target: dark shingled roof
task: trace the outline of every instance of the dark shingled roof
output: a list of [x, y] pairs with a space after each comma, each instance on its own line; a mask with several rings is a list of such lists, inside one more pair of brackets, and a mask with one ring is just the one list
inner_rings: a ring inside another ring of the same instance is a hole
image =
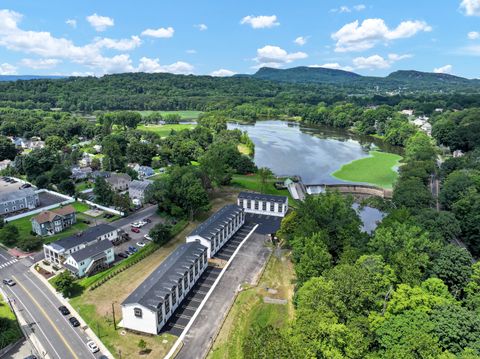
[[235, 204], [231, 204], [225, 206], [211, 216], [205, 221], [195, 228], [188, 236], [193, 236], [198, 235], [206, 239], [212, 239], [218, 231], [222, 230], [229, 222], [229, 220], [237, 215], [238, 213], [243, 211], [243, 208]]
[[58, 247], [67, 250], [76, 246], [86, 243], [94, 241], [96, 238], [105, 234], [116, 230], [116, 228], [108, 224], [103, 223], [96, 226], [91, 227], [84, 231], [71, 236], [66, 238], [61, 239], [50, 244], [54, 247]]
[[287, 201], [287, 197], [285, 196], [281, 196], [265, 194], [262, 194], [250, 192], [240, 192], [238, 196], [239, 199], [256, 200], [271, 202], [280, 203], [286, 203]]
[[113, 244], [107, 239], [105, 239], [93, 244], [89, 245], [82, 249], [71, 254], [73, 258], [77, 263], [88, 258], [95, 256], [95, 255], [104, 253], [107, 250], [113, 247]]
[[139, 304], [152, 310], [156, 310], [164, 300], [166, 294], [170, 293], [173, 286], [178, 284], [179, 281], [189, 269], [196, 259], [200, 257], [207, 248], [196, 241], [179, 246], [148, 276], [146, 280], [129, 295], [121, 305], [132, 304]]

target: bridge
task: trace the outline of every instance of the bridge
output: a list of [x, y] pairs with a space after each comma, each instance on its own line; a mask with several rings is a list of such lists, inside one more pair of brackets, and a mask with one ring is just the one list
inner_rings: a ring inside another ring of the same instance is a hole
[[288, 190], [294, 199], [304, 200], [306, 195], [314, 195], [324, 193], [329, 190], [336, 191], [347, 194], [367, 196], [374, 196], [388, 199], [392, 198], [393, 191], [390, 189], [386, 189], [371, 185], [348, 183], [326, 184], [304, 184], [301, 180], [297, 182], [290, 181], [287, 185]]

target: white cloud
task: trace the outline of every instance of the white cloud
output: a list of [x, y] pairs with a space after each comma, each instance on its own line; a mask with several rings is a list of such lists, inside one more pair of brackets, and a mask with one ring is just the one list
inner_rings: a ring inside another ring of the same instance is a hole
[[220, 77], [227, 77], [232, 76], [236, 74], [236, 72], [226, 69], [221, 69], [214, 71], [210, 73], [211, 76]]
[[148, 29], [145, 30], [140, 34], [144, 36], [148, 36], [158, 38], [169, 38], [173, 37], [174, 33], [174, 28], [172, 27], [167, 27], [169, 28]]
[[480, 33], [476, 31], [472, 31], [467, 34], [468, 39], [473, 40], [479, 39], [480, 37]]
[[257, 57], [253, 59], [259, 64], [255, 67], [261, 67], [265, 66], [272, 67], [280, 67], [284, 65], [292, 62], [296, 60], [307, 58], [309, 56], [303, 52], [299, 52], [289, 53], [285, 50], [277, 46], [267, 45], [262, 48], [257, 49]]
[[280, 25], [281, 24], [277, 21], [277, 17], [276, 15], [266, 16], [254, 16], [248, 15], [250, 16], [246, 16], [241, 20], [240, 24], [250, 24], [253, 29], [268, 28], [272, 28], [272, 27]]
[[195, 54], [198, 52], [194, 49], [189, 49], [185, 51], [187, 52], [185, 53], [190, 54]]
[[65, 22], [65, 23], [73, 28], [76, 28], [77, 26], [77, 21], [74, 19], [67, 19]]
[[21, 64], [24, 66], [34, 69], [48, 69], [53, 68], [57, 65], [61, 63], [62, 61], [58, 59], [53, 59], [49, 58], [45, 59], [37, 59], [25, 58], [21, 60]]
[[480, 56], [480, 45], [470, 45], [472, 46], [467, 46], [460, 49], [459, 53], [463, 55], [469, 55], [476, 56]]
[[297, 37], [294, 41], [294, 43], [300, 46], [302, 46], [306, 44], [308, 39], [308, 38], [304, 36], [301, 36]]
[[331, 35], [332, 39], [336, 41], [336, 45], [335, 52], [361, 51], [372, 48], [380, 42], [386, 42], [402, 38], [408, 38], [413, 36], [417, 33], [421, 31], [429, 32], [433, 29], [426, 23], [422, 21], [407, 21], [401, 22], [395, 29], [389, 29], [383, 19], [366, 19], [360, 24], [358, 20], [347, 24]]
[[318, 65], [311, 65], [308, 67], [317, 68], [324, 68], [342, 70], [347, 71], [351, 71], [354, 69], [350, 66], [343, 66], [338, 63], [324, 63], [326, 64]]
[[15, 66], [7, 63], [3, 63], [1, 64], [0, 65], [0, 75], [15, 75], [17, 72], [16, 73], [17, 67]]
[[438, 68], [434, 68], [433, 71], [434, 73], [447, 74], [451, 73], [453, 68], [452, 65], [449, 64]]
[[330, 12], [337, 13], [350, 13], [353, 11], [362, 11], [366, 9], [366, 6], [363, 4], [359, 4], [357, 5], [356, 5], [351, 8], [347, 6], [344, 5], [339, 7], [340, 8], [334, 8], [330, 9]]
[[114, 26], [114, 21], [111, 17], [101, 16], [95, 13], [91, 15], [86, 17], [87, 20], [94, 29], [99, 32], [104, 31], [109, 27]]
[[205, 31], [209, 28], [208, 27], [206, 24], [200, 23], [202, 24], [197, 24], [193, 26], [199, 29], [199, 31]]
[[142, 57], [140, 60], [140, 64], [136, 70], [142, 72], [151, 72], [149, 73], [165, 72], [179, 74], [190, 74], [194, 72], [194, 67], [190, 64], [185, 62], [179, 61], [169, 65], [161, 65], [158, 58], [152, 59], [153, 58]]
[[413, 57], [409, 54], [400, 55], [392, 53], [385, 58], [377, 54], [367, 57], [358, 57], [353, 59], [353, 64], [355, 68], [360, 69], [383, 69], [388, 68], [394, 63], [398, 61]]
[[119, 39], [119, 40], [108, 38], [96, 38], [94, 44], [99, 48], [103, 48], [112, 49], [120, 51], [127, 51], [132, 50], [141, 45], [142, 41], [138, 36], [133, 36], [129, 39]]
[[460, 7], [464, 14], [468, 16], [480, 16], [480, 0], [462, 0]]

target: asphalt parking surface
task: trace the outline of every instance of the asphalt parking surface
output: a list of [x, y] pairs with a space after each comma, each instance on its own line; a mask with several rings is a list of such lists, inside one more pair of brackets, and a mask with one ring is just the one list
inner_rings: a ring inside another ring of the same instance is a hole
[[[163, 328], [162, 331], [176, 336], [180, 336], [204, 298], [218, 277], [222, 269], [211, 266], [208, 266], [195, 285], [189, 292], [186, 297], [175, 311]], [[227, 261], [229, 260], [239, 245], [252, 229], [255, 224], [245, 224], [233, 235], [213, 257]]]
[[258, 224], [258, 228], [254, 231], [259, 234], [266, 235], [276, 233], [280, 228], [283, 217], [272, 216], [256, 214], [246, 213], [246, 224]]

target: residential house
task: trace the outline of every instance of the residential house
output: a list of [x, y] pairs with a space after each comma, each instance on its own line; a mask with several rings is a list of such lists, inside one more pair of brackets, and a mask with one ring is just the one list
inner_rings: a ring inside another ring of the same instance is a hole
[[111, 175], [107, 178], [106, 179], [107, 183], [111, 186], [113, 190], [119, 191], [123, 191], [128, 190], [129, 185], [131, 181], [131, 177], [127, 174], [121, 173], [111, 173]]
[[129, 195], [134, 205], [141, 205], [144, 203], [145, 197], [146, 192], [148, 189], [153, 183], [153, 181], [147, 180], [132, 180], [129, 185], [128, 189]]
[[453, 153], [453, 157], [456, 158], [463, 157], [464, 155], [464, 153], [460, 150], [455, 150]]
[[111, 172], [105, 171], [93, 171], [90, 176], [91, 180], [94, 181], [95, 181], [96, 178], [99, 177], [106, 179], [110, 177], [111, 176]]
[[403, 109], [405, 110], [401, 110], [400, 113], [407, 116], [413, 116], [414, 114], [414, 110], [412, 109]]
[[63, 265], [64, 262], [70, 254], [77, 252], [83, 249], [87, 246], [104, 240], [113, 241], [118, 238], [118, 230], [110, 224], [100, 224], [89, 228], [84, 231], [68, 237], [44, 245], [44, 250], [45, 258], [50, 261], [59, 265]]
[[82, 167], [87, 167], [91, 166], [94, 156], [95, 155], [85, 152], [84, 152], [81, 159], [78, 162], [79, 166]]
[[69, 271], [79, 278], [92, 275], [110, 267], [115, 260], [114, 247], [110, 240], [102, 240], [89, 245], [87, 245], [82, 249], [81, 249], [68, 255], [63, 265]]
[[284, 217], [288, 210], [288, 197], [284, 196], [269, 195], [265, 194], [261, 194], [249, 192], [241, 192], [238, 196], [237, 200], [237, 204], [244, 209], [245, 213], [250, 213], [273, 216]]
[[121, 303], [122, 313], [122, 319], [120, 326], [132, 330], [155, 335], [159, 333], [168, 320], [195, 284], [208, 265], [207, 248], [197, 242], [182, 244], [171, 254]]
[[26, 148], [26, 140], [24, 138], [18, 137], [10, 137], [10, 139], [14, 145], [18, 148]]
[[44, 211], [39, 214], [31, 219], [32, 225], [32, 231], [41, 236], [53, 235], [59, 233], [75, 224], [76, 222], [76, 212], [73, 206], [67, 204], [67, 206], [52, 210], [48, 211]]
[[186, 242], [198, 242], [207, 248], [207, 253], [209, 258], [213, 257], [216, 252], [242, 227], [245, 222], [245, 213], [242, 207], [234, 204], [225, 206], [193, 230], [186, 238]]
[[92, 173], [93, 171], [91, 167], [82, 167], [84, 168], [78, 167], [73, 167], [71, 170], [72, 173], [71, 178], [74, 180], [84, 180], [88, 178]]
[[93, 149], [94, 149], [96, 153], [101, 153], [102, 151], [102, 145], [97, 145], [99, 144], [95, 145], [94, 144]]
[[0, 194], [0, 215], [8, 214], [27, 209], [33, 209], [37, 207], [40, 203], [38, 194], [31, 188], [24, 189], [20, 189], [1, 191]]
[[139, 178], [143, 178], [152, 176], [155, 174], [154, 169], [148, 166], [142, 166], [137, 163], [130, 163], [128, 166], [138, 173]]

